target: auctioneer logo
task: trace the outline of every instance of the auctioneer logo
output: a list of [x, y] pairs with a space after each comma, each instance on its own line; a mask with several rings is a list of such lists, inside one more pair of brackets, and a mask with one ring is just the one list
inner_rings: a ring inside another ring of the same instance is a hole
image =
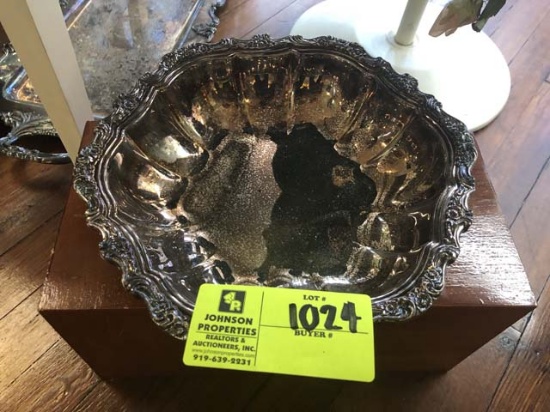
[[219, 312], [242, 313], [244, 308], [245, 293], [244, 291], [222, 290], [221, 297], [219, 307]]

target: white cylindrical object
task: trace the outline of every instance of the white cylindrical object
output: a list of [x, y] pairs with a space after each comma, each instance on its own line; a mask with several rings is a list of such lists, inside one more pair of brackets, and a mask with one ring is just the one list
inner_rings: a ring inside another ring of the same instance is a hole
[[398, 29], [394, 39], [397, 44], [404, 46], [410, 46], [414, 41], [415, 36], [427, 4], [429, 0], [409, 0], [407, 4]]
[[[404, 0], [383, 1], [377, 0], [347, 0], [344, 7], [342, 0], [328, 0], [312, 7], [301, 16], [290, 33], [313, 37], [324, 35], [332, 35], [360, 43], [372, 57], [381, 57], [390, 62], [396, 71], [410, 74], [418, 79], [420, 90], [433, 95], [442, 102], [445, 111], [461, 120], [473, 131], [485, 126], [497, 116], [507, 101], [510, 90], [510, 74], [507, 63], [499, 49], [486, 34], [474, 32], [470, 27], [463, 27], [451, 36], [432, 37], [428, 35], [429, 29], [441, 11], [441, 7], [424, 1], [410, 0], [407, 7]], [[414, 40], [412, 44], [405, 46], [397, 43], [394, 32], [401, 18], [403, 27], [407, 26], [406, 22], [414, 13], [419, 20], [418, 30], [409, 30], [410, 38]], [[405, 12], [406, 19], [400, 11], [412, 6], [414, 2], [416, 6], [416, 13]]]

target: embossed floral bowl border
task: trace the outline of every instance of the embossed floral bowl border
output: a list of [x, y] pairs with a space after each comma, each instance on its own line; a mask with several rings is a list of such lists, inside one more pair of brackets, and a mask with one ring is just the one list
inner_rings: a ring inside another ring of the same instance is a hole
[[306, 49], [338, 54], [354, 61], [376, 76], [384, 85], [414, 105], [417, 111], [431, 120], [444, 134], [450, 148], [452, 183], [440, 205], [441, 232], [443, 240], [431, 248], [428, 261], [423, 270], [395, 295], [372, 300], [375, 321], [399, 321], [408, 319], [428, 310], [443, 290], [445, 267], [457, 258], [460, 248], [458, 236], [471, 225], [472, 215], [467, 205], [468, 196], [474, 189], [474, 180], [470, 172], [477, 155], [472, 135], [468, 132], [464, 124], [443, 112], [440, 103], [432, 96], [420, 92], [417, 87], [417, 81], [410, 76], [397, 74], [388, 63], [381, 59], [371, 57], [359, 45], [329, 37], [321, 37], [309, 40], [296, 36], [274, 40], [265, 34], [249, 40], [226, 39], [216, 44], [195, 44], [165, 55], [155, 73], [146, 74], [128, 94], [120, 96], [111, 115], [99, 123], [94, 132], [94, 141], [82, 150], [76, 162], [74, 174], [74, 187], [87, 204], [87, 223], [100, 231], [103, 239], [99, 246], [101, 257], [116, 264], [123, 270], [122, 283], [127, 290], [145, 300], [154, 322], [169, 334], [179, 339], [185, 338], [194, 303], [184, 300], [165, 285], [158, 271], [152, 271], [146, 263], [147, 259], [134, 234], [130, 232], [112, 216], [117, 206], [109, 189], [104, 175], [105, 161], [118, 141], [122, 138], [123, 132], [137, 117], [136, 113], [143, 113], [150, 105], [156, 92], [171, 81], [183, 64], [203, 59], [211, 54], [234, 53], [241, 51], [257, 51], [288, 48], [294, 50]]

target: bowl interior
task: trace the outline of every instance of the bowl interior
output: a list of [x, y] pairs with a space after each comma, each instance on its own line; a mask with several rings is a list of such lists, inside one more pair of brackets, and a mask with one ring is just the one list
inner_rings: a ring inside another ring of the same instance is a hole
[[145, 265], [175, 291], [184, 307], [194, 301], [197, 287], [204, 282], [255, 284], [363, 292], [378, 300], [405, 288], [418, 271], [424, 270], [430, 248], [443, 239], [442, 199], [452, 179], [452, 151], [439, 126], [395, 90], [348, 56], [328, 52], [286, 49], [264, 52], [242, 50], [228, 55], [215, 54], [184, 65], [172, 75], [169, 84], [155, 92], [150, 105], [122, 130], [123, 136], [105, 166], [108, 190], [117, 201], [115, 217], [133, 233], [146, 258]]

